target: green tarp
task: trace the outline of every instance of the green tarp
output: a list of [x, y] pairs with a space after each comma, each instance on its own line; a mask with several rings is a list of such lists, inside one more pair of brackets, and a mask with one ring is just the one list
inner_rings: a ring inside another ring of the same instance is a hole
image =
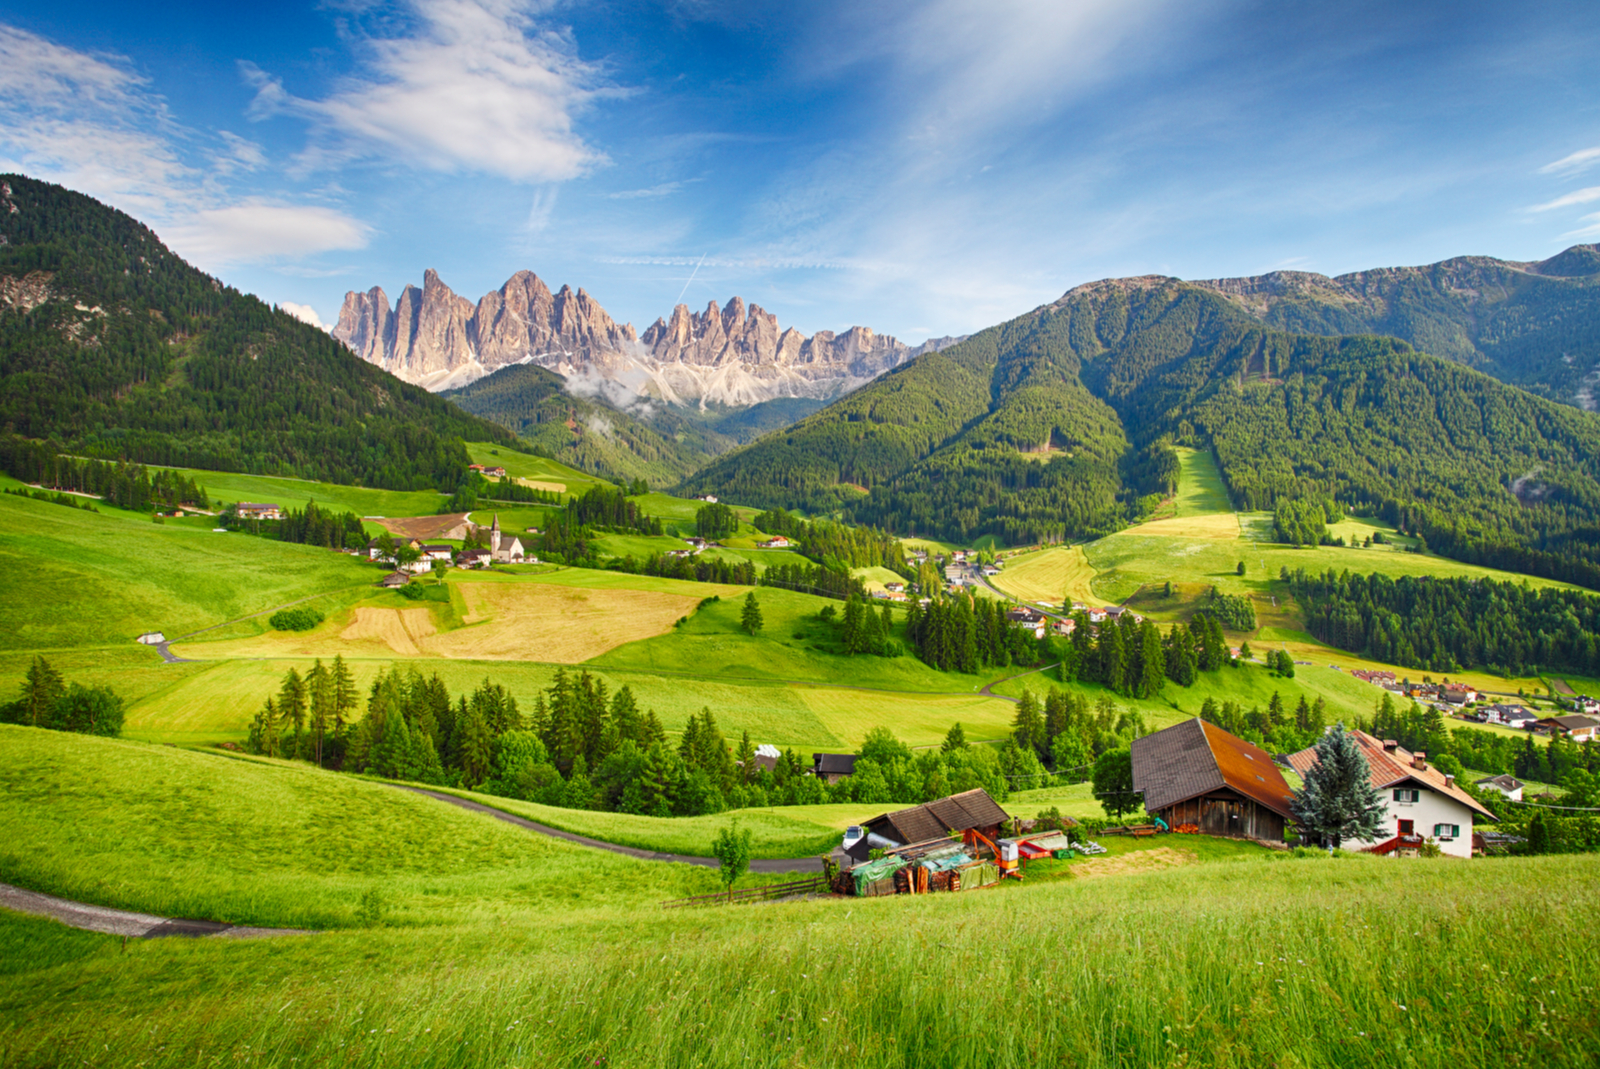
[[[893, 893], [892, 878], [894, 873], [905, 866], [906, 862], [897, 856], [880, 859], [856, 866], [851, 872], [855, 882], [856, 894], [863, 897], [875, 894]], [[887, 891], [877, 889], [872, 886], [884, 882], [889, 886]]]
[[989, 862], [983, 862], [960, 871], [960, 891], [966, 891], [973, 890], [996, 883], [999, 879], [999, 871], [997, 866]]

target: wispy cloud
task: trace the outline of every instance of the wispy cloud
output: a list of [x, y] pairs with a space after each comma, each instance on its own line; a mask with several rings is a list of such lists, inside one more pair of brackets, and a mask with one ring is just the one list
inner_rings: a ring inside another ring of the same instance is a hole
[[1542, 204], [1531, 206], [1528, 210], [1532, 212], [1543, 212], [1592, 202], [1600, 200], [1600, 185], [1577, 190], [1563, 195]]
[[682, 189], [686, 182], [682, 181], [671, 181], [651, 187], [614, 192], [605, 195], [609, 199], [624, 200], [656, 198], [670, 195]]
[[1600, 211], [1581, 217], [1580, 222], [1590, 224], [1564, 234], [1563, 238], [1576, 238], [1580, 239], [1600, 237]]
[[414, 24], [407, 35], [357, 37], [353, 43], [362, 62], [361, 73], [343, 80], [328, 96], [317, 100], [295, 97], [278, 78], [250, 63], [240, 63], [241, 74], [257, 91], [250, 116], [297, 115], [311, 122], [311, 141], [300, 160], [309, 171], [369, 157], [447, 172], [469, 171], [522, 181], [553, 182], [573, 179], [605, 161], [605, 157], [574, 131], [574, 116], [598, 95], [611, 92], [599, 68], [578, 58], [569, 35], [540, 26], [536, 18], [546, 5], [528, 0], [414, 0], [406, 6]]
[[165, 231], [165, 235], [178, 249], [206, 264], [223, 265], [296, 257], [331, 251], [361, 249], [367, 245], [371, 228], [336, 210], [318, 206], [248, 203], [201, 210]]
[[367, 226], [333, 207], [238, 199], [230, 194], [225, 179], [239, 172], [261, 169], [269, 162], [259, 144], [225, 131], [212, 136], [183, 127], [171, 118], [163, 99], [123, 56], [76, 51], [17, 28], [0, 25], [0, 164], [97, 196], [151, 224], [176, 251], [206, 268], [303, 256], [366, 245]]
[[1600, 145], [1578, 151], [1544, 166], [1539, 169], [1539, 173], [1564, 175], [1578, 173], [1600, 163]]

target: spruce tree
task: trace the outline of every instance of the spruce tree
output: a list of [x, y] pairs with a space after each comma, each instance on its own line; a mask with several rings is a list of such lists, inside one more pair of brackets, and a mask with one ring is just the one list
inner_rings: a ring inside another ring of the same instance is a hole
[[342, 734], [346, 726], [350, 723], [357, 708], [359, 696], [352, 673], [340, 654], [335, 656], [332, 667], [332, 677], [334, 689], [333, 722], [333, 729], [336, 735]]
[[292, 726], [294, 731], [292, 755], [297, 758], [303, 756], [303, 745], [302, 734], [308, 714], [308, 694], [305, 682], [296, 669], [290, 668], [286, 675], [279, 693], [278, 706], [279, 712], [286, 726]]
[[941, 748], [943, 753], [949, 753], [960, 750], [967, 749], [969, 745], [966, 739], [964, 730], [959, 722], [954, 723], [947, 733]]
[[1290, 811], [1309, 833], [1334, 850], [1346, 839], [1375, 840], [1383, 833], [1385, 806], [1380, 792], [1371, 783], [1369, 765], [1352, 735], [1339, 723], [1319, 740], [1316, 746], [1316, 763], [1305, 773], [1303, 787], [1293, 792]]
[[1164, 684], [1166, 675], [1165, 659], [1158, 628], [1153, 622], [1145, 620], [1140, 631], [1141, 656], [1140, 661], [1140, 677], [1136, 692], [1137, 696], [1143, 698], [1152, 697], [1160, 692]]
[[26, 673], [21, 702], [23, 707], [23, 714], [31, 726], [40, 726], [41, 722], [49, 723], [56, 705], [66, 693], [63, 678], [44, 658], [36, 655]]
[[764, 622], [760, 606], [756, 598], [755, 592], [751, 591], [747, 596], [742, 607], [740, 627], [753, 637], [764, 628]]

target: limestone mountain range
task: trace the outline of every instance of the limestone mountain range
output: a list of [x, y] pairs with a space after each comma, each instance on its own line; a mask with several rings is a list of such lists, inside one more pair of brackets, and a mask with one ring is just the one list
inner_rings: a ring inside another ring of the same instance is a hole
[[382, 288], [348, 292], [332, 334], [364, 359], [409, 382], [437, 391], [461, 387], [506, 366], [531, 364], [563, 374], [573, 387], [623, 408], [634, 401], [657, 400], [681, 407], [715, 405], [741, 408], [780, 398], [830, 399], [847, 393], [922, 353], [939, 350], [961, 339], [942, 337], [914, 347], [860, 325], [840, 333], [821, 331], [808, 337], [792, 327], [781, 330], [776, 316], [737, 297], [695, 313], [681, 303], [639, 335], [631, 324], [619, 324], [588, 293], [565, 286], [555, 293], [531, 271], [520, 271], [475, 304], [456, 294], [429, 268], [420, 289], [408, 283], [392, 307]]

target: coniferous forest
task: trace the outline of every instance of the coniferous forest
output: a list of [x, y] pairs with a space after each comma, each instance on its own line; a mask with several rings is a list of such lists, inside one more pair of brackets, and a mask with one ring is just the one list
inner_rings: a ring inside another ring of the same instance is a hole
[[56, 452], [161, 465], [284, 475], [393, 489], [452, 487], [469, 460], [462, 439], [514, 443], [514, 436], [364, 362], [329, 335], [201, 273], [170, 252], [147, 226], [88, 197], [19, 175], [7, 175], [14, 211], [0, 217], [0, 271], [34, 296], [0, 305], [0, 427], [23, 438], [52, 441]]

